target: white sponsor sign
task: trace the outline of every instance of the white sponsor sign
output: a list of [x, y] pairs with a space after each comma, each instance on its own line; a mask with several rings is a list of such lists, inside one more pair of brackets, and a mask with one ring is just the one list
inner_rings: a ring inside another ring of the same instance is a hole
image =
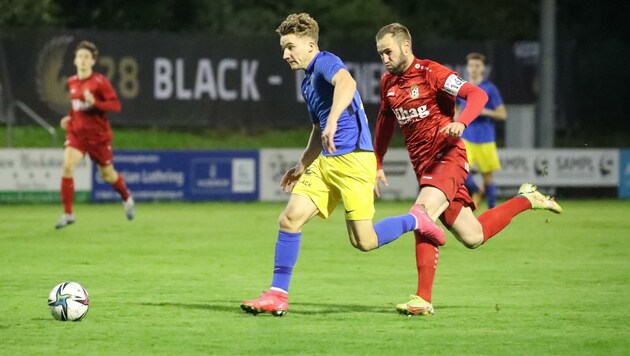
[[[502, 164], [502, 170], [494, 173], [496, 185], [507, 187], [518, 187], [524, 182], [530, 182], [542, 187], [613, 187], [619, 184], [619, 150], [615, 149], [499, 149], [498, 153]], [[260, 151], [261, 177], [260, 201], [287, 201], [290, 195], [281, 191], [280, 184], [281, 179], [286, 170], [293, 166], [303, 151], [302, 149], [264, 149]], [[389, 149], [385, 157], [383, 167], [389, 183], [389, 187], [380, 187], [383, 200], [408, 199], [416, 199], [418, 192], [418, 183], [407, 153], [406, 149]]]
[[255, 169], [256, 160], [249, 158], [234, 158], [232, 161], [232, 192], [237, 193], [254, 193], [256, 188]]
[[617, 186], [619, 181], [619, 150], [615, 149], [499, 149], [498, 154], [503, 168], [494, 174], [497, 185], [504, 186], [516, 186], [524, 182], [531, 182], [541, 186], [570, 187], [598, 187]]
[[[63, 161], [63, 149], [0, 149], [0, 191], [9, 192], [31, 192], [58, 191], [60, 190]], [[76, 191], [91, 191], [91, 178], [92, 164], [88, 157], [79, 163], [74, 173], [74, 185]]]
[[280, 184], [282, 177], [287, 170], [296, 164], [303, 151], [302, 149], [260, 149], [260, 195], [259, 199], [263, 201], [287, 201], [289, 198], [289, 194], [282, 191]]

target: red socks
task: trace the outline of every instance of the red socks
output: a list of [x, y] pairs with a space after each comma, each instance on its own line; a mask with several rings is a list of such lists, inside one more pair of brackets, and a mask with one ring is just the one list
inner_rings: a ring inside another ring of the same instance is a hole
[[513, 217], [526, 210], [531, 209], [531, 204], [527, 198], [521, 197], [515, 197], [494, 208], [486, 211], [479, 216], [478, 219], [482, 226], [484, 238], [484, 243], [489, 239], [498, 233], [509, 224]]
[[429, 240], [423, 237], [416, 232], [415, 231], [416, 241], [416, 258], [418, 273], [418, 288], [416, 294], [428, 302], [431, 302], [432, 289], [439, 255], [439, 248]]
[[61, 184], [61, 199], [63, 203], [64, 207], [64, 213], [68, 214], [72, 214], [72, 207], [74, 195], [74, 184], [72, 176], [71, 178], [62, 177]]
[[[423, 237], [416, 232], [416, 258], [418, 273], [418, 288], [416, 294], [428, 302], [431, 302], [432, 289], [439, 256], [439, 248], [427, 239]], [[482, 226], [484, 237], [484, 243], [490, 238], [498, 233], [509, 224], [513, 217], [524, 211], [531, 209], [531, 204], [528, 199], [521, 197], [515, 197], [500, 205], [481, 214], [478, 219]]]
[[123, 201], [125, 201], [129, 198], [130, 194], [127, 188], [124, 180], [121, 174], [118, 174], [118, 178], [116, 182], [112, 185], [115, 190], [119, 193]]
[[[64, 213], [68, 214], [72, 214], [72, 208], [74, 196], [74, 181], [72, 177], [62, 177], [61, 184], [61, 199], [63, 203], [64, 207]], [[120, 195], [124, 202], [129, 198], [130, 194], [127, 188], [123, 177], [119, 174], [116, 182], [112, 186]]]

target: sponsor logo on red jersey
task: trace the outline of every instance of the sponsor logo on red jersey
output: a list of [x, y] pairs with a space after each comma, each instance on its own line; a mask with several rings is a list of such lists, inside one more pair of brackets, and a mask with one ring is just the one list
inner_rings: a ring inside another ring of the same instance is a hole
[[400, 125], [402, 125], [422, 119], [428, 117], [431, 111], [427, 110], [427, 105], [423, 105], [416, 108], [405, 109], [401, 107], [392, 109]]

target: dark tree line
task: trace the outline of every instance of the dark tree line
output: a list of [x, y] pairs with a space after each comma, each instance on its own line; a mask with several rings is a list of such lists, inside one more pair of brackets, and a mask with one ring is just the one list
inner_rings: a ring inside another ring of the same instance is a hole
[[287, 14], [294, 12], [309, 12], [321, 23], [323, 35], [343, 35], [371, 36], [378, 27], [390, 22], [399, 21], [417, 28], [415, 36], [440, 38], [521, 40], [537, 38], [538, 24], [538, 1], [518, 0], [484, 0], [480, 1], [434, 0], [289, 0], [282, 1], [266, 0], [145, 0], [136, 1], [120, 0], [2, 0], [0, 4], [0, 26], [50, 26], [54, 27], [151, 31], [204, 32], [221, 35], [245, 35], [271, 33]]

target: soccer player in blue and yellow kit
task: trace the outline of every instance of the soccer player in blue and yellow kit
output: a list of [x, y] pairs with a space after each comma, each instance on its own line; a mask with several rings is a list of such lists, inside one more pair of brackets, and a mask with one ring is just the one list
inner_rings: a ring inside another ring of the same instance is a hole
[[[484, 90], [488, 96], [488, 100], [480, 115], [467, 127], [462, 136], [466, 147], [468, 159], [471, 168], [475, 166], [483, 177], [484, 191], [489, 208], [494, 208], [496, 204], [496, 188], [493, 178], [493, 172], [501, 169], [495, 141], [495, 121], [505, 121], [508, 115], [499, 91], [495, 85], [484, 77], [486, 66], [486, 59], [483, 54], [476, 52], [467, 54], [467, 70], [469, 81]], [[471, 194], [475, 204], [479, 205], [482, 193], [470, 174], [466, 181], [466, 186]], [[466, 104], [465, 100], [457, 98], [458, 111], [462, 111]]]
[[283, 189], [292, 193], [286, 208], [280, 215], [273, 276], [270, 290], [257, 299], [245, 301], [240, 305], [244, 311], [254, 314], [265, 312], [278, 316], [284, 315], [288, 309], [288, 291], [293, 269], [298, 257], [302, 227], [315, 216], [326, 218], [331, 214], [339, 202], [343, 202], [348, 235], [352, 245], [362, 251], [373, 250], [396, 239], [404, 233], [415, 230], [440, 245], [444, 243], [445, 234], [428, 216], [422, 207], [414, 205], [408, 214], [386, 218], [373, 225], [374, 207], [374, 190], [376, 179], [376, 161], [367, 119], [355, 81], [342, 61], [332, 53], [320, 51], [317, 44], [319, 31], [318, 23], [306, 13], [289, 15], [276, 31], [279, 35], [283, 56], [293, 70], [304, 70], [305, 75], [301, 88], [313, 126], [307, 146], [297, 164], [286, 172], [281, 181]]

